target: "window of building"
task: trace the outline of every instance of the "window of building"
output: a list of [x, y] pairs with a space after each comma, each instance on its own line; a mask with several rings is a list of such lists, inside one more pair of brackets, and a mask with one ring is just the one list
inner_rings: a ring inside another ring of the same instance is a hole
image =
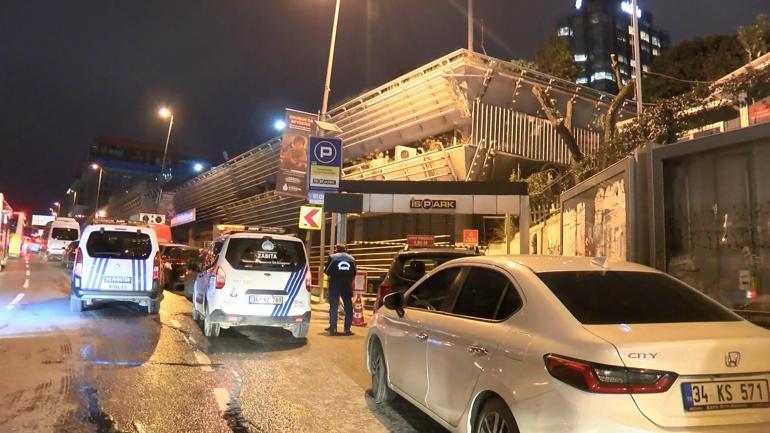
[[630, 66], [632, 67], [636, 67], [636, 63], [635, 59], [631, 59], [630, 62]]
[[641, 40], [648, 42], [650, 42], [650, 37], [648, 33], [644, 31], [642, 31], [641, 30], [640, 35]]
[[560, 36], [571, 36], [574, 34], [573, 33], [572, 29], [568, 26], [564, 26], [564, 27], [559, 28], [557, 33], [559, 37]]
[[574, 57], [574, 61], [579, 62], [583, 62], [587, 60], [587, 55], [585, 54], [575, 54]]
[[645, 52], [650, 52], [650, 47], [646, 44], [642, 44], [641, 46], [641, 50]]
[[593, 82], [601, 80], [605, 80], [614, 81], [614, 79], [613, 74], [607, 71], [599, 71], [591, 75], [591, 77], [590, 81]]
[[627, 63], [627, 58], [623, 55], [618, 55], [617, 58], [618, 58], [618, 62], [623, 63]]
[[642, 69], [644, 72], [648, 72], [649, 71], [649, 67], [648, 65], [644, 65], [643, 64]]
[[660, 47], [660, 41], [658, 37], [654, 36], [652, 36], [651, 40], [653, 45], [657, 47]]
[[659, 56], [660, 54], [660, 50], [657, 48], [653, 48], [652, 53], [655, 56]]

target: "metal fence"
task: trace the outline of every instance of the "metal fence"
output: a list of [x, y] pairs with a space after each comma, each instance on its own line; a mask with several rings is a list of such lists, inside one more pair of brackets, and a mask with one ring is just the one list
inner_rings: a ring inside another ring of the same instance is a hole
[[[572, 157], [566, 145], [548, 120], [518, 112], [507, 108], [486, 104], [476, 101], [473, 108], [471, 136], [474, 144], [489, 147], [498, 151], [520, 156], [532, 160], [553, 162], [560, 164], [568, 164], [572, 162]], [[595, 153], [599, 147], [599, 133], [579, 128], [573, 128], [573, 132], [579, 148], [587, 155]]]

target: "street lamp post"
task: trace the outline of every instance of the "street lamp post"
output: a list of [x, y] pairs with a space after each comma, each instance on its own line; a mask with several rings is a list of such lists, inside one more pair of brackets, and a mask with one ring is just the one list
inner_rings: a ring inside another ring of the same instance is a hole
[[173, 126], [174, 119], [174, 115], [172, 111], [166, 107], [162, 107], [158, 112], [161, 118], [165, 119], [169, 119], [169, 124], [161, 163], [160, 174], [158, 184], [158, 195], [157, 204], [158, 212], [160, 212], [160, 206], [162, 194], [163, 186], [163, 178], [169, 143]]
[[341, 0], [336, 0], [335, 11], [331, 36], [331, 40], [325, 81], [323, 101], [320, 116], [321, 120], [325, 120], [326, 115], [328, 108], [328, 103], [330, 92], [330, 86], [333, 64], [337, 30], [339, 17], [340, 4]]
[[70, 188], [70, 189], [67, 190], [67, 195], [73, 194], [72, 205], [72, 206], [69, 213], [69, 216], [74, 216], [76, 204], [77, 195], [77, 191]]
[[93, 163], [91, 165], [91, 169], [99, 171], [96, 196], [94, 211], [94, 216], [96, 216], [98, 211], [102, 178], [104, 170], [99, 164]]

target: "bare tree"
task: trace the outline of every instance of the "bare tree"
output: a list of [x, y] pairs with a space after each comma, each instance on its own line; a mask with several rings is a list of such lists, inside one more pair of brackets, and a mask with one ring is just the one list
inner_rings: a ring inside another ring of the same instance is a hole
[[570, 99], [567, 104], [566, 110], [566, 114], [563, 118], [554, 106], [554, 102], [549, 98], [544, 90], [538, 86], [533, 86], [532, 92], [539, 103], [547, 119], [552, 125], [557, 133], [565, 143], [573, 158], [576, 162], [582, 160], [584, 156], [578, 146], [575, 138], [572, 132], [572, 118], [574, 99]]
[[598, 167], [600, 170], [606, 168], [608, 161], [609, 147], [614, 140], [617, 121], [617, 116], [619, 111], [635, 86], [635, 79], [631, 79], [623, 86], [622, 79], [616, 54], [610, 54], [611, 66], [618, 86], [620, 90], [611, 103], [604, 117], [603, 124], [603, 136], [598, 157]]

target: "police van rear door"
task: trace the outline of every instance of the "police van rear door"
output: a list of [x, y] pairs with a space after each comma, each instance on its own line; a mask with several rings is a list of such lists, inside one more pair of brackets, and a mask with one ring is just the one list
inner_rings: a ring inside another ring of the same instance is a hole
[[141, 292], [147, 292], [152, 290], [152, 262], [153, 244], [150, 234], [139, 230], [128, 228], [111, 228], [91, 232], [85, 246], [87, 252], [91, 262], [82, 276], [83, 280], [83, 288], [87, 290]]
[[253, 314], [266, 316], [283, 317], [287, 316], [296, 299], [305, 289], [305, 277], [308, 269], [304, 247], [301, 241], [289, 239], [277, 239], [269, 236], [259, 237], [230, 237], [226, 249], [224, 266], [229, 267], [226, 271], [226, 284], [225, 288], [228, 292], [228, 300], [237, 306], [236, 308], [245, 314]]

